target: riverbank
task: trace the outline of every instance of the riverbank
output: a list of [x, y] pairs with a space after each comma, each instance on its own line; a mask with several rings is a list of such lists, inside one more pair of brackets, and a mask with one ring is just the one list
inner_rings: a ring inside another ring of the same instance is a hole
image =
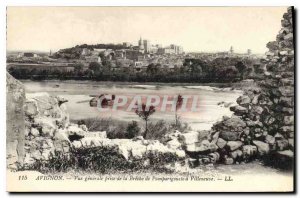
[[255, 87], [257, 86], [253, 80], [252, 79], [248, 79], [242, 81], [230, 83], [172, 83], [152, 82], [147, 82], [143, 83], [139, 82], [133, 82], [113, 81], [102, 81], [82, 80], [38, 80], [40, 81], [34, 80], [19, 80], [24, 83], [29, 82], [36, 82], [45, 83], [49, 82], [51, 83], [55, 83], [59, 86], [60, 83], [73, 84], [99, 84], [107, 86], [118, 85], [139, 85], [141, 89], [142, 87], [146, 88], [147, 85], [152, 86], [158, 86], [156, 87], [163, 86], [172, 86], [170, 87], [179, 86], [197, 86], [221, 88], [230, 88], [233, 90], [243, 90], [250, 87]]

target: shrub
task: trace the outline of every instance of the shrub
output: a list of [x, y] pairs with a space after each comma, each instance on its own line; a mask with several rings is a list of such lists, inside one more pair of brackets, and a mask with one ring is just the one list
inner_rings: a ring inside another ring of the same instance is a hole
[[149, 123], [148, 128], [147, 139], [160, 140], [167, 132], [168, 134], [169, 129], [169, 125], [163, 120], [160, 120], [155, 123]]
[[127, 138], [125, 132], [127, 123], [122, 121], [116, 120], [110, 119], [112, 118], [107, 119], [99, 118], [90, 118], [86, 119], [77, 121], [77, 123], [85, 124], [87, 127], [89, 131], [106, 131], [107, 135], [108, 138], [112, 139], [119, 138], [117, 139], [122, 139]]
[[[23, 166], [18, 170], [35, 170], [40, 172], [45, 173], [67, 172], [71, 170], [82, 171], [94, 172], [107, 173], [119, 171], [120, 172], [130, 172], [135, 171], [150, 170], [162, 172], [171, 172], [164, 166], [167, 164], [174, 163], [180, 159], [175, 154], [171, 153], [163, 153], [151, 152], [146, 155], [141, 159], [130, 160], [130, 161], [125, 160], [123, 156], [119, 154], [116, 148], [106, 147], [99, 147], [87, 148], [81, 147], [83, 148], [71, 148], [69, 153], [65, 153], [56, 151], [53, 155], [50, 155], [49, 160], [38, 160], [30, 166]], [[148, 164], [143, 163], [148, 159]]]
[[139, 127], [137, 122], [136, 121], [132, 121], [132, 123], [130, 123], [127, 125], [126, 134], [126, 138], [131, 139], [139, 135], [140, 131], [140, 127]]

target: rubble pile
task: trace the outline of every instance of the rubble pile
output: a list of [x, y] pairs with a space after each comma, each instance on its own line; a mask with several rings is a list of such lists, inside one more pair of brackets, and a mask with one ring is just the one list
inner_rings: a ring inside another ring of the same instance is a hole
[[73, 124], [69, 123], [69, 116], [66, 111], [66, 107], [64, 103], [68, 101], [63, 98], [58, 96], [51, 96], [47, 93], [35, 93], [33, 94], [26, 94], [26, 99], [24, 104], [25, 124], [25, 148], [24, 164], [26, 165], [34, 163], [37, 160], [47, 160], [51, 153], [52, 155], [56, 151], [68, 152], [70, 147], [70, 140], [72, 136], [84, 137], [86, 127]]
[[[239, 97], [237, 100], [238, 105], [229, 108], [235, 114], [230, 118], [225, 116], [221, 122], [215, 123], [206, 139], [200, 138], [198, 132], [198, 143], [196, 132], [184, 135], [194, 141], [185, 141], [185, 149], [191, 158], [190, 161], [197, 164], [214, 162], [219, 161], [219, 163], [230, 164], [246, 162], [254, 158], [268, 159], [280, 165], [283, 161], [290, 161], [286, 164], [292, 165], [294, 145], [294, 64], [293, 19], [293, 9], [291, 6], [284, 15], [281, 22], [282, 27], [277, 36], [276, 40], [267, 44], [269, 50], [266, 54], [266, 58], [262, 62], [263, 67], [256, 69], [258, 88], [253, 88], [245, 91], [244, 95]], [[210, 152], [218, 157], [214, 158], [206, 152]]]

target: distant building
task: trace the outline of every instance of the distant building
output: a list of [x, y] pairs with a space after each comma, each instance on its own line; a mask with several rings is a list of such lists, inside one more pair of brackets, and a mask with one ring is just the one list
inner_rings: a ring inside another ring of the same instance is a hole
[[150, 46], [150, 41], [148, 40], [143, 40], [144, 49], [146, 53], [149, 53], [150, 52], [151, 44]]
[[81, 55], [84, 56], [90, 55], [91, 51], [87, 48], [83, 48], [81, 52]]
[[127, 49], [129, 50], [125, 50], [125, 55], [126, 59], [134, 60], [138, 60], [138, 56], [142, 55], [142, 54], [139, 50], [131, 49], [133, 50]]
[[252, 54], [251, 49], [248, 49], [247, 51], [247, 55], [251, 55]]
[[23, 53], [22, 57], [33, 58], [38, 57], [38, 55], [34, 53], [26, 52], [24, 53]]
[[102, 59], [101, 61], [101, 57], [93, 55], [91, 56], [85, 56], [85, 58], [86, 62], [91, 63], [92, 62], [96, 62], [101, 63]]
[[132, 45], [128, 42], [123, 42], [123, 46], [127, 48], [131, 46]]
[[235, 53], [234, 52], [233, 46], [231, 46], [230, 49], [229, 53], [230, 51], [230, 55], [231, 54]]
[[124, 50], [115, 50], [115, 58], [121, 58], [126, 59], [126, 51]]

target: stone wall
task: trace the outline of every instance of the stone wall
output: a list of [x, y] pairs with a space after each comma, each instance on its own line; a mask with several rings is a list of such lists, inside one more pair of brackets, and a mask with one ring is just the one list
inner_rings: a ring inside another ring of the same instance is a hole
[[15, 170], [17, 163], [23, 164], [24, 150], [24, 141], [25, 137], [24, 133], [25, 127], [23, 106], [25, 101], [25, 91], [23, 85], [9, 74], [7, 72], [6, 79], [6, 140], [7, 166]]
[[[210, 136], [205, 139], [205, 145], [216, 144], [218, 149], [210, 149], [210, 152], [217, 152], [219, 156], [218, 162], [228, 164], [246, 162], [252, 159], [260, 158], [270, 165], [287, 166], [282, 168], [290, 168], [293, 164], [294, 152], [294, 53], [293, 28], [293, 8], [289, 7], [281, 22], [282, 27], [277, 36], [275, 41], [270, 42], [266, 45], [269, 50], [266, 54], [266, 58], [262, 60], [261, 67], [256, 70], [256, 81], [259, 86], [245, 91], [244, 95], [237, 99], [238, 106], [229, 107], [235, 113], [231, 118], [225, 117], [221, 122], [215, 123], [210, 132]], [[194, 144], [198, 144], [192, 153], [196, 159], [201, 160], [200, 156], [206, 153], [199, 152], [203, 146], [203, 141], [200, 141], [201, 138], [194, 138]], [[193, 151], [187, 147], [187, 151]], [[208, 146], [205, 152], [209, 152]], [[213, 148], [215, 147], [210, 145], [209, 147]], [[211, 159], [206, 161], [210, 163]]]

